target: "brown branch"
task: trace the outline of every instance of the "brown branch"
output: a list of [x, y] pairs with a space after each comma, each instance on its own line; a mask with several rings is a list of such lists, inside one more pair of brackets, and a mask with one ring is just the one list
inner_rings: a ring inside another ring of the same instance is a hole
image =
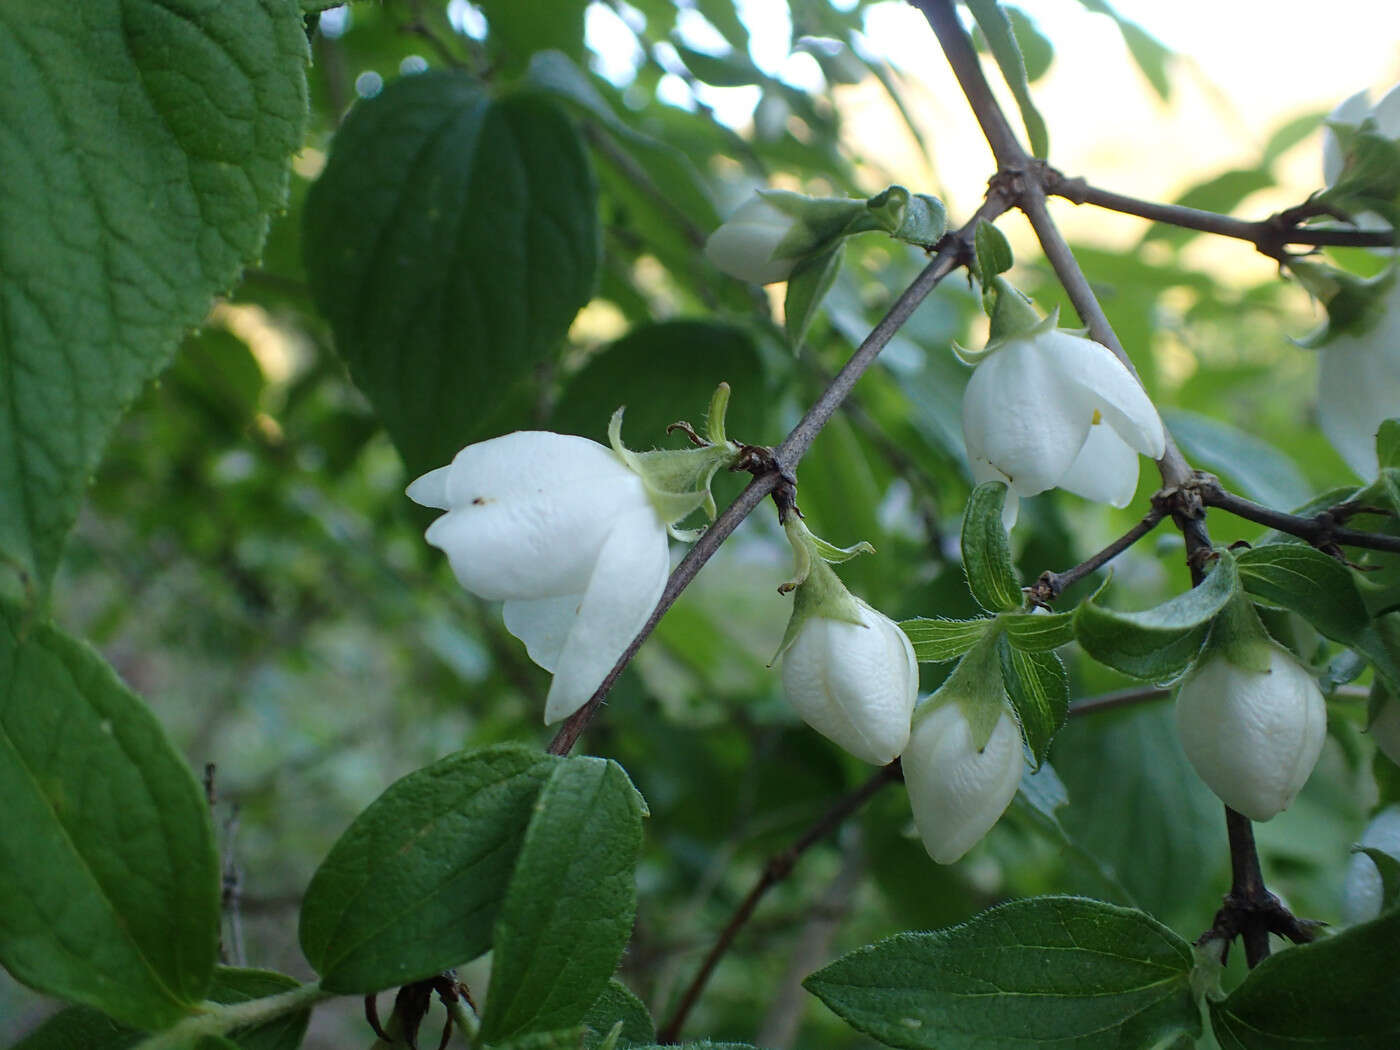
[[1229, 492], [1211, 475], [1199, 472], [1193, 481], [1203, 504], [1305, 540], [1326, 553], [1340, 555], [1339, 547], [1350, 546], [1400, 554], [1400, 536], [1360, 531], [1343, 527], [1340, 522], [1354, 514], [1370, 511], [1389, 513], [1378, 508], [1355, 507], [1344, 503], [1308, 517], [1277, 511]]
[[1166, 698], [1171, 695], [1172, 689], [1148, 684], [1148, 686], [1134, 687], [1084, 698], [1071, 704], [1068, 710], [1069, 717], [1078, 717], [1133, 706]]
[[549, 754], [564, 755], [570, 751], [629, 662], [669, 608], [738, 525], [768, 496], [793, 479], [797, 463], [876, 357], [932, 289], [961, 263], [969, 248], [977, 223], [1003, 213], [1008, 205], [1002, 197], [991, 193], [976, 213], [956, 234], [950, 235], [925, 268], [895, 302], [772, 456], [772, 468], [761, 472], [715, 520], [672, 572], [656, 608], [589, 700], [564, 722], [547, 749]]
[[1395, 243], [1395, 232], [1307, 228], [1299, 224], [1310, 215], [1305, 209], [1291, 209], [1260, 220], [1246, 220], [1177, 204], [1168, 204], [1138, 199], [1090, 185], [1082, 178], [1070, 178], [1047, 166], [1042, 170], [1042, 183], [1049, 194], [1061, 197], [1077, 205], [1087, 204], [1173, 226], [1250, 242], [1261, 253], [1280, 261], [1288, 259], [1287, 246], [1393, 247]]
[[803, 835], [790, 846], [769, 858], [758, 880], [736, 910], [710, 950], [670, 1017], [658, 1031], [658, 1043], [673, 1043], [714, 970], [764, 896], [791, 872], [800, 856], [812, 846], [834, 832], [839, 826], [885, 786], [902, 778], [902, 769], [897, 759], [868, 778], [866, 782], [836, 801]]
[[1036, 605], [1047, 606], [1069, 587], [1097, 570], [1151, 532], [1163, 519], [1168, 512], [1156, 503], [1143, 519], [1123, 535], [1089, 558], [1063, 573], [1044, 571], [1029, 591], [1029, 599]]

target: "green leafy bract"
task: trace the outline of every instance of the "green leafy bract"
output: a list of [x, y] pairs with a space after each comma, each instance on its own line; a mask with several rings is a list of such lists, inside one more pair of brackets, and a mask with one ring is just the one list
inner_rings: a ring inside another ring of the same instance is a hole
[[539, 92], [499, 97], [463, 75], [430, 73], [401, 79], [353, 110], [337, 134], [326, 169], [306, 197], [303, 251], [314, 297], [335, 331], [337, 348], [384, 423], [411, 472], [446, 464], [463, 444], [492, 430], [510, 429], [502, 413], [518, 412], [518, 389], [552, 352], [592, 293], [600, 245], [594, 175], [576, 129], [554, 101]]
[[1016, 648], [1004, 634], [998, 641], [998, 656], [1005, 690], [1016, 710], [1023, 735], [1030, 749], [1037, 768], [1043, 762], [1053, 737], [1066, 722], [1069, 706], [1069, 687], [1064, 665], [1053, 652], [1034, 652]]
[[1199, 1034], [1201, 1021], [1190, 990], [1192, 950], [1179, 936], [1141, 912], [1082, 898], [1042, 897], [1017, 901], [988, 910], [962, 925], [930, 933], [904, 933], [848, 954], [805, 980], [804, 985], [851, 1025], [890, 1046], [918, 1050], [1001, 1050], [1010, 1045], [1050, 1045], [1063, 1050], [1152, 1046], [1176, 1033]]
[[213, 295], [228, 289], [262, 245], [270, 213], [285, 201], [290, 155], [299, 145], [306, 112], [305, 39], [293, 0], [86, 0], [79, 15], [70, 5], [27, 3], [0, 6], [0, 127], [5, 173], [0, 186], [0, 461], [0, 560], [43, 586], [50, 577], [108, 433], [144, 383], [168, 363], [184, 331], [203, 319]]
[[91, 648], [49, 625], [32, 621], [7, 603], [0, 600], [0, 797], [5, 800], [4, 820], [0, 820], [0, 960], [16, 978], [43, 991], [95, 1007], [132, 1027], [155, 1028], [174, 1023], [207, 994], [218, 942], [220, 879], [207, 803], [184, 759], [177, 753], [150, 712]]
[[1006, 484], [999, 481], [989, 481], [977, 486], [969, 498], [962, 523], [961, 544], [963, 560], [970, 590], [980, 606], [990, 612], [1018, 610], [1023, 606], [1023, 597], [1011, 557], [1007, 534], [1002, 522], [1002, 509], [1009, 490]]
[[448, 756], [397, 781], [356, 818], [319, 867], [307, 890], [300, 917], [301, 948], [329, 992], [363, 994], [420, 980], [474, 958], [491, 946], [492, 932], [534, 804], [556, 761], [520, 746], [499, 746]]
[[635, 867], [641, 844], [645, 803], [619, 765], [599, 758], [577, 757], [556, 764], [536, 803], [496, 926], [491, 984], [482, 1024], [482, 1039], [492, 1043], [526, 1033], [549, 1031], [580, 1023], [606, 988], [630, 936], [636, 904]]
[[972, 620], [947, 620], [932, 618], [919, 618], [903, 621], [899, 625], [912, 643], [916, 658], [920, 662], [946, 662], [960, 657], [981, 639], [987, 629], [997, 621], [993, 618], [986, 617]]
[[1060, 647], [1074, 640], [1073, 613], [1052, 613], [1040, 611], [1033, 613], [1002, 613], [996, 619], [1012, 646], [1028, 652], [1046, 652]]

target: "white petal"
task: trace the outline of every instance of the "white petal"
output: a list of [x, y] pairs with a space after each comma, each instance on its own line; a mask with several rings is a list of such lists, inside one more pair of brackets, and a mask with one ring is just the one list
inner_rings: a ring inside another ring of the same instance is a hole
[[1020, 496], [1031, 496], [1054, 486], [1073, 462], [1087, 435], [1093, 414], [1076, 385], [1064, 381], [1049, 356], [1039, 353], [1034, 342], [1014, 341], [988, 355], [977, 366], [966, 388], [963, 406], [964, 435], [970, 458], [984, 459], [1004, 476]]
[[1040, 349], [1055, 362], [1055, 366], [1068, 381], [1079, 386], [1102, 417], [1131, 448], [1156, 460], [1165, 451], [1165, 433], [1158, 413], [1138, 381], [1108, 348], [1092, 340], [1057, 330], [1038, 337]]
[[546, 704], [545, 721], [549, 725], [576, 712], [590, 697], [646, 621], [662, 594], [669, 574], [669, 552], [666, 530], [649, 506], [619, 519], [604, 543], [578, 609], [578, 613], [561, 650]]
[[1374, 328], [1357, 336], [1339, 336], [1319, 350], [1318, 416], [1321, 429], [1346, 463], [1364, 480], [1376, 477], [1379, 467], [1375, 446], [1376, 431], [1385, 419], [1400, 416], [1400, 280], [1385, 305], [1385, 316]]
[[506, 601], [503, 607], [503, 617], [506, 627], [512, 635], [526, 644], [528, 654], [533, 662], [551, 672], [555, 670], [566, 639], [576, 622], [583, 593], [550, 598]]
[[1090, 427], [1089, 436], [1070, 470], [1060, 479], [1059, 487], [1093, 501], [1123, 507], [1130, 503], [1136, 491], [1139, 471], [1139, 455], [1125, 443], [1109, 425], [1102, 423]]
[[1400, 84], [1385, 94], [1376, 104], [1369, 115], [1376, 121], [1378, 131], [1381, 135], [1391, 139], [1400, 138]]
[[[1364, 853], [1357, 853], [1351, 858], [1344, 885], [1343, 898], [1345, 920], [1350, 923], [1369, 921], [1379, 915], [1383, 899], [1383, 883], [1375, 862]], [[1379, 812], [1364, 831], [1359, 845], [1387, 853], [1400, 860], [1400, 805], [1392, 804]]]
[[423, 506], [445, 510], [450, 507], [447, 495], [447, 478], [451, 470], [451, 465], [434, 469], [414, 480], [406, 490], [406, 495], [415, 502]]
[[650, 507], [641, 479], [602, 445], [577, 437], [540, 432], [519, 432], [463, 448], [449, 469], [445, 492], [452, 508], [427, 529], [426, 539], [446, 552], [462, 586], [487, 599], [533, 599], [583, 592], [600, 549], [619, 517]]
[[[1329, 123], [1357, 126], [1362, 122], [1370, 111], [1369, 94], [1365, 89], [1350, 96], [1337, 105], [1325, 120]], [[1334, 132], [1328, 127], [1324, 132], [1323, 155], [1324, 182], [1330, 187], [1341, 174], [1345, 161], [1341, 146]]]
[[1176, 703], [1176, 721], [1183, 749], [1201, 779], [1228, 806], [1255, 821], [1267, 821], [1287, 807], [1310, 775], [1324, 743], [1326, 723], [1325, 703], [1313, 677], [1285, 651], [1274, 646], [1268, 672], [1257, 672], [1235, 667], [1220, 655], [1209, 655], [1182, 680]]
[[973, 748], [970, 727], [958, 703], [949, 701], [916, 723], [901, 761], [915, 822], [928, 854], [940, 865], [957, 861], [991, 829], [1014, 797], [1023, 771], [1021, 736], [1013, 720], [1003, 712], [982, 752]]
[[918, 671], [911, 643], [894, 622], [860, 601], [863, 625], [819, 617], [809, 619], [783, 657], [782, 677], [787, 697], [806, 723], [856, 757], [880, 766], [889, 763], [902, 752], [909, 738], [911, 713], [917, 699]]

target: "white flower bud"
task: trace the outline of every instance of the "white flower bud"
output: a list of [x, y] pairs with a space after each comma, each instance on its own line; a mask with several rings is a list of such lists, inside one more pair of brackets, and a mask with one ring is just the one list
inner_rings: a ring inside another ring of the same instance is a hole
[[648, 618], [663, 590], [670, 570], [667, 526], [649, 498], [643, 479], [603, 445], [580, 437], [546, 432], [517, 432], [462, 448], [450, 465], [433, 470], [411, 483], [406, 494], [417, 503], [447, 511], [426, 530], [427, 541], [445, 552], [461, 585], [484, 599], [504, 601], [504, 620], [511, 633], [525, 642], [531, 660], [555, 674], [546, 701], [546, 724], [566, 718], [586, 702]]
[[[1343, 915], [1348, 923], [1366, 922], [1380, 914], [1383, 901], [1383, 886], [1380, 873], [1374, 861], [1364, 853], [1356, 853], [1351, 859], [1345, 879], [1343, 894]], [[1400, 805], [1392, 804], [1379, 812], [1364, 831], [1359, 845], [1386, 853], [1400, 860]]]
[[1373, 326], [1357, 334], [1342, 334], [1329, 339], [1319, 350], [1318, 416], [1321, 429], [1345, 462], [1363, 479], [1372, 479], [1380, 470], [1375, 443], [1379, 425], [1387, 419], [1400, 415], [1400, 279], [1394, 280], [1383, 301], [1383, 314]]
[[888, 764], [903, 751], [909, 738], [911, 714], [917, 698], [918, 666], [910, 640], [894, 622], [857, 598], [853, 600], [861, 618], [861, 624], [814, 615], [805, 620], [783, 656], [782, 679], [787, 698], [807, 724], [856, 757], [878, 765]]
[[1112, 352], [1097, 342], [1045, 325], [992, 346], [979, 361], [964, 394], [963, 430], [974, 481], [1002, 480], [1011, 488], [1003, 518], [1008, 527], [1016, 520], [1018, 500], [1058, 486], [1089, 499], [1122, 507], [1132, 500], [1138, 480], [1138, 453], [1157, 459], [1164, 453], [1165, 437], [1160, 418], [1140, 384]]
[[1021, 779], [1023, 760], [1020, 730], [1004, 709], [984, 748], [979, 752], [974, 746], [972, 729], [959, 702], [947, 701], [916, 722], [901, 761], [914, 819], [927, 853], [940, 865], [957, 861], [991, 829], [1013, 799]]
[[[1357, 127], [1368, 118], [1375, 120], [1379, 135], [1392, 139], [1400, 139], [1400, 86], [1393, 88], [1374, 105], [1370, 106], [1369, 93], [1364, 90], [1345, 99], [1327, 116], [1327, 123]], [[1325, 130], [1323, 148], [1323, 168], [1325, 180], [1328, 186], [1334, 185], [1342, 174], [1346, 159], [1337, 136], [1330, 127]]]
[[757, 196], [742, 206], [709, 237], [705, 247], [705, 255], [716, 267], [732, 276], [757, 284], [766, 284], [786, 280], [799, 260], [794, 257], [774, 259], [773, 252], [793, 231], [798, 222], [796, 217], [785, 212], [763, 197]]
[[1326, 717], [1324, 699], [1312, 675], [1280, 646], [1268, 645], [1268, 671], [1246, 670], [1228, 661], [1222, 653], [1208, 653], [1183, 679], [1176, 699], [1176, 721], [1183, 749], [1198, 775], [1226, 805], [1254, 821], [1267, 821], [1290, 805], [1315, 766], [1325, 739]]

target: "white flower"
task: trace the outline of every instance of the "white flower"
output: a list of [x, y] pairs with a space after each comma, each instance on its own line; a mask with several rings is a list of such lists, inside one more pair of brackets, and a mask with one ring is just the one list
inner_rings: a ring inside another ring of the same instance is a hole
[[[1351, 859], [1345, 880], [1343, 894], [1343, 911], [1345, 920], [1350, 923], [1369, 921], [1379, 915], [1383, 901], [1383, 886], [1380, 873], [1374, 861], [1364, 853], [1357, 853]], [[1360, 841], [1360, 846], [1378, 850], [1400, 859], [1400, 805], [1392, 804], [1378, 813], [1365, 830]]]
[[669, 571], [668, 528], [647, 496], [643, 480], [606, 447], [581, 437], [544, 432], [517, 432], [462, 448], [450, 465], [429, 472], [410, 484], [406, 494], [418, 503], [448, 511], [429, 526], [425, 538], [445, 552], [461, 585], [486, 600], [503, 600], [506, 627], [526, 644], [531, 660], [555, 674], [546, 702], [546, 724], [565, 718], [585, 703], [644, 624], [663, 591]]
[[800, 260], [796, 257], [773, 258], [774, 251], [793, 232], [799, 220], [761, 196], [757, 196], [742, 206], [710, 235], [705, 247], [705, 255], [719, 269], [735, 277], [758, 284], [766, 284], [786, 280]]
[[1011, 488], [1003, 518], [1009, 528], [1017, 517], [1018, 500], [1058, 486], [1092, 500], [1123, 506], [1131, 501], [1138, 481], [1138, 452], [1156, 459], [1164, 453], [1165, 437], [1159, 416], [1140, 384], [1112, 352], [1097, 342], [1057, 329], [1042, 327], [1007, 339], [980, 358], [966, 389], [963, 405], [963, 430], [974, 481], [1004, 480]]
[[1322, 431], [1346, 463], [1363, 479], [1374, 478], [1380, 470], [1375, 444], [1378, 427], [1387, 419], [1400, 415], [1400, 278], [1395, 279], [1381, 305], [1384, 313], [1372, 327], [1357, 334], [1337, 334], [1319, 349], [1318, 417]]
[[911, 714], [917, 698], [918, 670], [912, 645], [902, 630], [890, 619], [856, 598], [861, 624], [815, 615], [806, 620], [783, 657], [782, 680], [788, 699], [807, 724], [856, 757], [878, 765], [888, 764], [903, 751], [909, 738]]
[[1003, 710], [985, 747], [979, 752], [973, 745], [972, 729], [958, 701], [945, 702], [915, 723], [901, 762], [915, 822], [927, 852], [939, 864], [951, 864], [959, 859], [988, 832], [1009, 805], [1018, 788], [1023, 768], [1021, 733], [1007, 711]]
[[[1369, 117], [1375, 120], [1378, 134], [1391, 139], [1400, 139], [1400, 84], [1388, 92], [1375, 106], [1371, 106], [1368, 92], [1364, 90], [1349, 97], [1337, 106], [1327, 118], [1327, 123], [1357, 127]], [[1323, 153], [1323, 167], [1325, 182], [1330, 186], [1336, 183], [1344, 168], [1345, 156], [1335, 133], [1328, 127], [1324, 134]]]
[[1325, 702], [1312, 675], [1280, 646], [1269, 645], [1269, 670], [1257, 671], [1240, 668], [1218, 653], [1204, 657], [1181, 682], [1176, 701], [1176, 720], [1182, 747], [1198, 775], [1226, 805], [1254, 821], [1267, 821], [1289, 806], [1309, 776], [1322, 750], [1326, 727]]

